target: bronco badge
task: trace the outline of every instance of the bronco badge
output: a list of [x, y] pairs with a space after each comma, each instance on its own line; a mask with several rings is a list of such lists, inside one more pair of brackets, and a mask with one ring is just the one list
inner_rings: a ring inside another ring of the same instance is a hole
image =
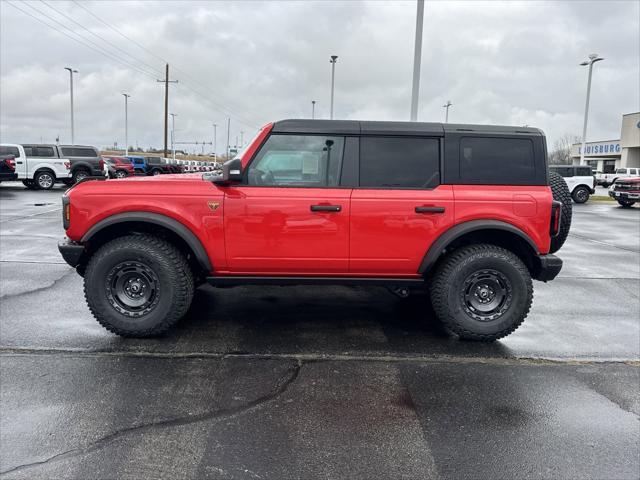
[[208, 201], [208, 206], [212, 211], [216, 211], [220, 204], [220, 202], [212, 201]]

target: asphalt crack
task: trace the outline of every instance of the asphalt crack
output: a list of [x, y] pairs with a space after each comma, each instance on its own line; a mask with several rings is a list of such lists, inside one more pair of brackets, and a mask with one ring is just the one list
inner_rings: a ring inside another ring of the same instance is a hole
[[0, 295], [0, 298], [5, 300], [8, 299], [14, 299], [48, 290], [56, 286], [60, 282], [62, 281], [72, 273], [76, 273], [74, 269], [71, 268], [59, 277], [52, 282], [42, 287], [39, 287], [35, 289], [23, 292], [11, 294]]
[[84, 446], [73, 448], [54, 455], [45, 459], [16, 466], [4, 471], [0, 472], [0, 477], [13, 473], [90, 453], [105, 447], [128, 435], [144, 433], [154, 429], [176, 427], [209, 421], [219, 421], [225, 419], [233, 418], [258, 409], [271, 402], [285, 393], [298, 377], [304, 362], [296, 361], [286, 374], [281, 377], [275, 382], [276, 388], [270, 393], [238, 407], [208, 411], [198, 415], [190, 415], [155, 421], [141, 424], [117, 430], [109, 434], [99, 438]]

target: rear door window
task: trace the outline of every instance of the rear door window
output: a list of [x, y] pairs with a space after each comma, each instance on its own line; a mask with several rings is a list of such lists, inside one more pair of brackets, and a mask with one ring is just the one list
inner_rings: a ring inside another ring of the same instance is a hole
[[627, 169], [623, 168], [616, 170], [616, 174], [625, 174], [627, 173]]
[[509, 184], [515, 181], [519, 182], [536, 179], [533, 142], [529, 139], [513, 138], [481, 137], [463, 137], [460, 141], [460, 177], [465, 182], [480, 184]]
[[440, 182], [440, 163], [439, 140], [435, 138], [387, 137], [362, 137], [360, 141], [360, 179], [359, 184], [361, 188], [416, 188], [435, 188]]
[[579, 176], [590, 176], [592, 175], [592, 171], [591, 167], [576, 167], [576, 175]]

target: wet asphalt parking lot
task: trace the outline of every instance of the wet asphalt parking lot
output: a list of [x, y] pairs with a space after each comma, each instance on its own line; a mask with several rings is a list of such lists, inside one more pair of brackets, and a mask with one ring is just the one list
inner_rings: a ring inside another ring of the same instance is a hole
[[504, 340], [491, 344], [461, 342], [441, 334], [421, 294], [402, 300], [381, 287], [240, 287], [229, 289], [199, 288], [188, 316], [165, 337], [145, 340], [122, 339], [103, 330], [91, 316], [84, 302], [81, 279], [59, 256], [56, 243], [62, 236], [60, 198], [63, 190], [27, 191], [21, 184], [3, 183], [0, 189], [0, 478], [38, 479], [61, 478], [217, 478], [221, 479], [342, 478], [616, 478], [640, 478], [640, 208], [622, 209], [612, 202], [575, 205], [571, 236], [559, 254], [566, 264], [558, 279], [547, 284], [536, 282], [533, 309], [522, 327]]

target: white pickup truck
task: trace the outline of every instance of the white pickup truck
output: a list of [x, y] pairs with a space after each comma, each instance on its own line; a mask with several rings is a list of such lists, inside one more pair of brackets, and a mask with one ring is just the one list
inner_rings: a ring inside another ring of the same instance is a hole
[[602, 173], [596, 174], [596, 182], [606, 188], [614, 183], [617, 179], [626, 178], [633, 178], [640, 177], [640, 168], [618, 168], [615, 172], [611, 173]]
[[52, 147], [43, 146], [36, 149], [31, 148], [30, 156], [27, 155], [23, 146], [18, 144], [6, 144], [0, 144], [0, 154], [7, 154], [14, 155], [15, 159], [15, 170], [18, 180], [22, 180], [23, 184], [28, 188], [33, 189], [42, 189], [47, 190], [53, 187], [56, 181], [68, 179], [71, 177], [71, 164], [70, 160], [66, 159], [57, 158]]

